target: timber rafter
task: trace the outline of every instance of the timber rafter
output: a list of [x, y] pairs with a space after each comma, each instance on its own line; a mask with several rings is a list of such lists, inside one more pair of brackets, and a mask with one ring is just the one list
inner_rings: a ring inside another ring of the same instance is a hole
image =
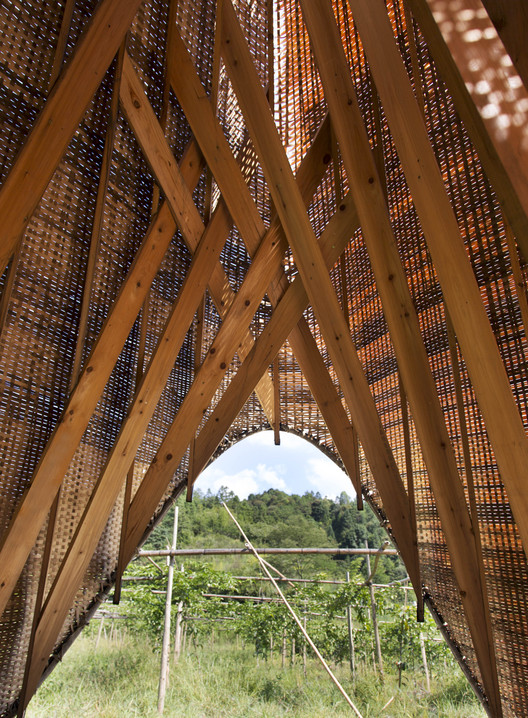
[[[358, 495], [368, 497], [386, 520], [418, 595], [418, 614], [427, 595], [444, 619], [452, 641], [468, 648], [464, 662], [493, 717], [527, 714], [527, 686], [507, 684], [508, 666], [528, 650], [528, 585], [511, 590], [517, 576], [528, 574], [528, 493], [526, 489], [528, 401], [526, 315], [528, 201], [526, 52], [519, 27], [527, 15], [517, 3], [511, 13], [503, 0], [461, 0], [455, 20], [438, 0], [252, 0], [251, 24], [232, 0], [204, 3], [198, 20], [189, 0], [167, 0], [166, 14], [151, 18], [138, 1], [102, 0], [80, 30], [75, 3], [65, 0], [53, 37], [53, 53], [41, 47], [47, 81], [42, 92], [27, 60], [19, 82], [39, 111], [0, 189], [0, 264], [4, 274], [0, 304], [0, 488], [6, 497], [0, 541], [0, 612], [13, 645], [0, 646], [0, 668], [22, 650], [18, 712], [21, 716], [70, 624], [72, 604], [81, 617], [104, 585], [120, 574], [168, 500], [195, 483], [221, 443], [263, 427], [304, 433], [342, 462]], [[6, 146], [11, 107], [0, 97], [0, 137]], [[0, 74], [15, 103], [7, 57], [0, 41]], [[108, 115], [98, 117], [98, 97], [107, 93]], [[518, 607], [506, 617], [497, 607], [503, 599]], [[30, 647], [17, 643], [26, 630]], [[15, 480], [25, 470], [23, 491]], [[512, 640], [512, 659], [503, 648]]]

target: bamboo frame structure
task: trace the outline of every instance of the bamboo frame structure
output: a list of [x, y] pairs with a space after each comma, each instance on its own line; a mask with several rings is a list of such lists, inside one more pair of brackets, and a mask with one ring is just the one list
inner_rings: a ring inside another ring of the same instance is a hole
[[293, 432], [313, 443], [347, 471], [359, 501], [368, 499], [403, 557], [419, 601], [429, 605], [490, 716], [528, 715], [528, 493], [525, 488], [528, 457], [527, 297], [528, 275], [528, 12], [520, 0], [460, 0], [452, 10], [441, 0], [139, 0], [61, 0], [56, 3], [0, 1], [0, 698], [0, 716], [21, 715], [40, 681], [77, 634], [173, 499], [186, 489], [189, 499], [201, 469], [237, 441], [261, 429]]

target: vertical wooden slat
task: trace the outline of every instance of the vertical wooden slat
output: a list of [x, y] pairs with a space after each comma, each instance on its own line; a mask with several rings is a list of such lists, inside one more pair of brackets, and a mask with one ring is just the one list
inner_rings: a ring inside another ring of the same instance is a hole
[[73, 14], [75, 7], [76, 0], [66, 0], [60, 29], [50, 74], [49, 87], [51, 91], [57, 80], [63, 65], [64, 57]]
[[[407, 492], [409, 497], [410, 513], [413, 531], [415, 533], [418, 544], [416, 506], [416, 500], [414, 476], [414, 472], [412, 458], [412, 451], [409, 416], [407, 404], [407, 399], [401, 376], [399, 376], [399, 391], [401, 407], [402, 423], [404, 442], [405, 459], [407, 486]], [[423, 591], [416, 595], [417, 601], [417, 621], [424, 621], [424, 602]], [[421, 572], [419, 564], [418, 568]]]
[[[126, 566], [124, 562], [124, 544], [135, 472], [135, 456], [126, 475], [119, 549], [115, 580], [113, 602], [116, 606], [120, 602], [122, 582], [122, 576]], [[146, 296], [141, 310], [140, 329], [135, 386], [136, 392], [143, 376], [145, 357], [145, 352], [149, 317], [150, 289]], [[170, 88], [165, 63], [164, 68], [164, 81], [160, 122], [160, 126], [165, 130], [168, 116]], [[165, 55], [169, 43], [173, 25], [176, 21], [176, 14], [177, 0], [169, 0], [169, 9], [166, 36]], [[158, 185], [154, 182], [152, 199], [151, 218], [158, 212], [160, 201], [160, 193]]]
[[78, 336], [81, 340], [77, 342], [71, 376], [78, 377], [80, 370], [90, 306], [90, 300], [98, 253], [100, 236], [104, 215], [106, 195], [111, 166], [112, 155], [114, 147], [114, 141], [118, 115], [119, 99], [119, 91], [121, 79], [122, 67], [126, 44], [126, 39], [121, 45], [115, 60], [116, 64], [110, 111], [110, 116], [106, 134], [94, 213], [90, 243], [90, 248], [86, 272], [84, 280], [84, 286], [78, 330]]

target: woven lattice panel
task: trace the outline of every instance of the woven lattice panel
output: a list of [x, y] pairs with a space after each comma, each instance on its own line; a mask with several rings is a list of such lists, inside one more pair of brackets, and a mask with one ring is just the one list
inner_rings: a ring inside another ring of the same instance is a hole
[[[0, 534], [6, 533], [59, 426], [70, 397], [86, 370], [138, 255], [163, 212], [170, 217], [155, 166], [159, 146], [150, 157], [119, 100], [124, 56], [118, 53], [85, 111], [1, 279], [0, 320]], [[228, 322], [231, 304], [249, 281], [257, 244], [239, 231], [224, 208], [221, 189], [192, 140], [192, 132], [169, 79], [166, 49], [175, 23], [249, 190], [265, 233], [277, 217], [263, 171], [229, 73], [218, 51], [216, 4], [211, 0], [152, 0], [142, 3], [122, 45], [186, 181], [205, 228], [225, 211], [223, 243], [214, 276], [171, 364], [148, 423], [133, 437], [136, 449], [121, 477], [103, 527], [90, 546], [90, 560], [54, 645], [57, 656], [112, 584], [118, 570], [120, 546], [126, 545], [128, 513], [137, 510], [160, 463], [169, 459], [164, 441], [215, 346], [216, 336]], [[395, 238], [466, 499], [480, 542], [504, 715], [521, 716], [528, 713], [525, 677], [528, 657], [527, 562], [464, 357], [458, 345], [437, 274], [388, 121], [347, 1], [335, 0], [333, 8], [369, 143], [382, 184]], [[13, 713], [23, 685], [36, 608], [45, 605], [105, 476], [151, 361], [156, 356], [198, 251], [173, 219], [174, 228], [151, 285], [128, 328], [93, 414], [82, 431], [56, 498], [0, 621], [0, 714]], [[528, 424], [526, 267], [475, 149], [420, 29], [401, 0], [386, 1], [394, 37], [424, 120], [519, 413]], [[404, 488], [413, 502], [423, 591], [475, 685], [482, 687], [482, 677], [421, 447], [398, 363], [366, 239], [356, 222], [330, 275]], [[0, 175], [4, 181], [56, 81], [61, 65], [74, 55], [77, 41], [96, 10], [93, 2], [46, 3], [0, 1]], [[263, 91], [267, 91], [278, 131], [293, 171], [301, 176], [310, 162], [310, 149], [327, 116], [327, 104], [298, 1], [240, 0], [235, 7]], [[297, 359], [293, 334], [276, 355], [280, 401], [274, 406], [264, 397], [273, 375], [266, 365], [262, 385], [251, 394], [219, 441], [216, 456], [242, 437], [270, 426], [275, 410], [281, 428], [305, 437], [342, 465], [336, 444]], [[224, 373], [201, 409], [192, 435], [154, 501], [152, 515], [140, 517], [138, 542], [195, 473], [195, 447], [249, 351], [273, 317], [282, 289], [290, 287], [300, 273], [288, 248], [267, 294], [256, 297], [256, 313], [223, 367]], [[331, 138], [312, 188], [303, 198], [316, 238], [322, 240], [350, 198], [348, 181], [335, 136]], [[350, 428], [350, 415], [314, 309], [309, 305], [302, 314], [329, 377], [330, 389], [343, 405], [342, 421]], [[362, 490], [390, 532], [395, 533], [361, 445], [356, 446]]]

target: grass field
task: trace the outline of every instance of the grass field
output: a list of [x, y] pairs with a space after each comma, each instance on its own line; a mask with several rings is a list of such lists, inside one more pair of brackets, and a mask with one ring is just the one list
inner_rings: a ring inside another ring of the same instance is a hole
[[[280, 658], [256, 661], [252, 648], [236, 648], [234, 643], [218, 643], [193, 649], [183, 656], [177, 666], [172, 666], [165, 704], [164, 716], [192, 718], [278, 718], [282, 716], [308, 718], [352, 716], [353, 712], [320, 666], [312, 659], [308, 660], [306, 679], [300, 664], [282, 669]], [[159, 657], [142, 638], [101, 639], [96, 651], [96, 635], [88, 634], [80, 637], [60, 665], [43, 685], [28, 707], [27, 718], [89, 718], [157, 717], [157, 693], [159, 674]], [[404, 672], [401, 689], [396, 674], [386, 673], [383, 685], [371, 667], [360, 669], [354, 686], [347, 666], [337, 666], [337, 675], [364, 718], [383, 716], [387, 718], [484, 718], [485, 714], [459, 669], [449, 667], [431, 676], [431, 693], [425, 691], [423, 673]]]

